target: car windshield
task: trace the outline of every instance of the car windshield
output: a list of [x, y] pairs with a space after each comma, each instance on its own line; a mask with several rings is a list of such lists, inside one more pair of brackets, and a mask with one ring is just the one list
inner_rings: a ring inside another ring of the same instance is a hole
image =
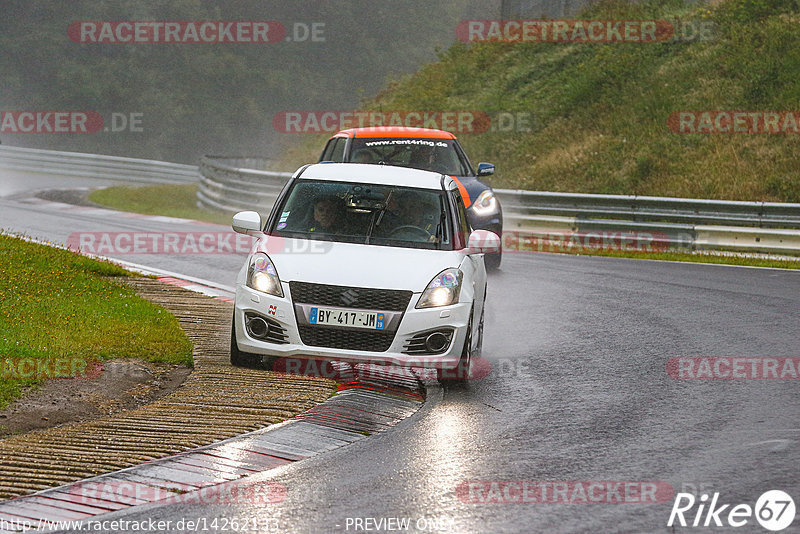
[[269, 234], [278, 236], [399, 247], [452, 250], [452, 233], [446, 197], [441, 191], [362, 183], [298, 180], [287, 194], [281, 208], [276, 212]]
[[352, 141], [350, 163], [381, 163], [391, 165], [432, 171], [450, 175], [465, 176], [471, 174], [466, 160], [461, 157], [456, 147], [456, 141], [452, 139], [401, 138], [354, 138]]

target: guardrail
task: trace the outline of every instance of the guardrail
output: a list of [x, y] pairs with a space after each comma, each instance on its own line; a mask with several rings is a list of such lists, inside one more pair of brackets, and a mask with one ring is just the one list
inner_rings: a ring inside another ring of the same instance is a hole
[[200, 178], [197, 166], [150, 160], [93, 154], [34, 149], [0, 145], [0, 168], [4, 169], [49, 174], [121, 180], [142, 183], [186, 183], [197, 182]]
[[201, 160], [199, 169], [201, 176], [198, 194], [198, 205], [206, 207], [231, 212], [246, 210], [254, 210], [269, 211], [283, 186], [293, 173], [258, 170], [266, 168], [270, 160], [259, 158], [241, 158], [217, 156], [205, 156]]
[[504, 211], [504, 231], [514, 230], [545, 240], [563, 240], [563, 235], [595, 236], [600, 241], [614, 237], [631, 240], [633, 249], [642, 244], [654, 243], [666, 248], [708, 250], [724, 250], [800, 254], [800, 204], [690, 199], [663, 197], [612, 195], [600, 195], [495, 189]]
[[800, 204], [736, 201], [705, 200], [664, 197], [562, 193], [495, 189], [504, 207], [520, 214], [537, 214], [624, 220], [639, 222], [653, 221], [692, 224], [709, 224], [750, 226], [772, 228], [777, 227], [800, 228]]
[[[633, 245], [657, 243], [667, 248], [713, 250], [738, 250], [760, 252], [800, 254], [800, 204], [709, 200], [643, 196], [601, 195], [494, 189], [504, 211], [504, 233], [513, 232], [538, 239], [565, 243], [565, 236], [596, 236], [599, 243], [615, 237], [629, 240]], [[200, 205], [230, 212], [249, 209], [269, 211], [281, 189], [293, 173], [266, 171], [269, 160], [253, 158], [226, 158], [219, 156], [206, 156], [201, 160], [200, 171], [202, 175], [198, 197]]]

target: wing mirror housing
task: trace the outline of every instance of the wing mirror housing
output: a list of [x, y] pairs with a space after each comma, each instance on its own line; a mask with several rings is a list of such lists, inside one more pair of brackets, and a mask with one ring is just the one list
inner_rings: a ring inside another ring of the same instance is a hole
[[261, 233], [262, 227], [261, 217], [256, 211], [243, 211], [234, 215], [232, 221], [232, 227], [235, 232], [247, 235], [254, 236]]
[[493, 175], [495, 171], [495, 167], [494, 164], [483, 162], [478, 164], [477, 176], [486, 176]]
[[489, 253], [495, 253], [500, 251], [501, 247], [501, 238], [495, 233], [487, 230], [477, 229], [472, 232], [469, 236], [468, 243], [468, 251], [470, 254]]

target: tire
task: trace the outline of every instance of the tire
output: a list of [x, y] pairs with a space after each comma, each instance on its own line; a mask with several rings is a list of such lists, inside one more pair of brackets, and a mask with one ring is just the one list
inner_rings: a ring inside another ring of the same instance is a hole
[[484, 304], [479, 322], [478, 329], [477, 340], [475, 344], [475, 347], [471, 355], [470, 363], [475, 358], [480, 358], [482, 355], [482, 346], [484, 326], [485, 304], [485, 299]]
[[262, 357], [256, 354], [246, 352], [239, 350], [236, 339], [235, 326], [235, 318], [232, 322], [230, 353], [230, 361], [233, 366], [255, 369], [262, 369], [271, 370], [276, 358], [272, 357]]
[[496, 253], [486, 254], [484, 257], [485, 264], [487, 271], [497, 271], [500, 267], [502, 259], [502, 251]]
[[457, 384], [464, 384], [469, 378], [471, 369], [472, 357], [472, 352], [471, 348], [472, 342], [472, 310], [467, 328], [467, 336], [464, 343], [461, 356], [457, 365], [453, 370], [447, 370], [437, 369], [437, 377], [440, 383], [444, 385]]

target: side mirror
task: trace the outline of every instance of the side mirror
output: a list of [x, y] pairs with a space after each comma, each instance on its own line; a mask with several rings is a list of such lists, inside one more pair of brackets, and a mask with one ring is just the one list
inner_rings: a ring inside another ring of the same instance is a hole
[[482, 162], [478, 164], [477, 176], [486, 176], [493, 175], [495, 171], [495, 167], [494, 164]]
[[242, 211], [233, 216], [232, 227], [235, 232], [248, 235], [252, 235], [254, 233], [260, 233], [262, 228], [262, 227], [260, 214], [254, 211]]
[[468, 253], [472, 254], [485, 253], [495, 253], [500, 251], [501, 247], [501, 238], [496, 234], [487, 230], [478, 229], [473, 231], [470, 235], [468, 241]]

